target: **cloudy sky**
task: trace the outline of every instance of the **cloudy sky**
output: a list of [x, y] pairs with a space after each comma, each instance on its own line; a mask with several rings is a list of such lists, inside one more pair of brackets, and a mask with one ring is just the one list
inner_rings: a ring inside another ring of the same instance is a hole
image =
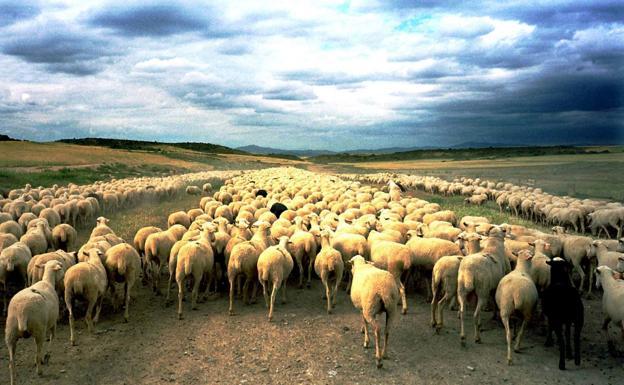
[[43, 141], [77, 137], [109, 137], [168, 141], [202, 141], [234, 146], [253, 144], [293, 149], [344, 149], [425, 146], [448, 146], [464, 142], [545, 144], [624, 143], [624, 3], [620, 0], [470, 1], [458, 6], [456, 1], [270, 1], [168, 2], [127, 1], [58, 1], [0, 0], [0, 132], [14, 137]]

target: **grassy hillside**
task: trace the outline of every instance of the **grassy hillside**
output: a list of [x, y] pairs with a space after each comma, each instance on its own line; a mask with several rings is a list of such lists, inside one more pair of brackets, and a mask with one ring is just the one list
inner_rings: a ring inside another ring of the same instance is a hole
[[609, 147], [584, 147], [562, 146], [554, 146], [550, 147], [500, 147], [456, 149], [428, 149], [382, 154], [350, 154], [344, 153], [333, 155], [324, 155], [308, 158], [312, 161], [325, 163], [330, 162], [336, 162], [341, 163], [395, 161], [414, 160], [433, 160], [437, 159], [458, 160], [485, 159], [501, 159], [515, 157], [543, 156], [548, 155], [611, 153], [624, 153], [624, 147], [619, 146]]
[[0, 149], [0, 189], [6, 190], [29, 183], [33, 185], [45, 185], [75, 183], [90, 183], [94, 181], [145, 175], [146, 176], [175, 174], [189, 172], [216, 169], [252, 169], [284, 165], [300, 166], [303, 162], [295, 160], [237, 153], [212, 153], [196, 151], [175, 146], [159, 145], [159, 151], [135, 149], [130, 150], [90, 145], [79, 145], [56, 142], [50, 143], [37, 143], [25, 141], [1, 141]]
[[83, 138], [79, 139], [66, 139], [60, 140], [57, 142], [71, 144], [106, 147], [115, 149], [138, 150], [158, 153], [164, 151], [164, 147], [175, 147], [199, 152], [208, 153], [241, 154], [247, 154], [246, 152], [219, 145], [208, 143], [192, 142], [170, 143], [164, 143], [152, 141], [142, 141], [118, 139], [100, 138]]

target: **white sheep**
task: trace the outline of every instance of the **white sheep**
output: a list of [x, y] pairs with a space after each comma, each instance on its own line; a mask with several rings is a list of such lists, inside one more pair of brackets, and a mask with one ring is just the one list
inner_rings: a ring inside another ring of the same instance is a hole
[[48, 241], [46, 236], [45, 229], [47, 227], [45, 223], [39, 222], [35, 228], [30, 230], [20, 238], [20, 242], [25, 244], [30, 248], [32, 256], [33, 255], [41, 254], [46, 252], [48, 248]]
[[107, 273], [108, 283], [114, 296], [114, 283], [124, 283], [124, 289], [125, 307], [124, 314], [124, 321], [128, 323], [129, 315], [129, 311], [130, 293], [138, 277], [141, 266], [140, 257], [137, 251], [130, 245], [126, 243], [122, 243], [111, 247], [105, 252], [105, 261], [104, 266]]
[[[281, 286], [282, 288], [282, 303], [286, 303], [286, 281], [292, 270], [294, 265], [293, 259], [287, 248], [289, 241], [289, 237], [285, 236], [280, 238], [280, 242], [278, 245], [269, 247], [262, 252], [258, 258], [257, 266], [259, 282], [262, 286], [266, 305], [269, 309], [268, 319], [271, 321], [273, 317], [273, 312], [276, 293]], [[271, 289], [270, 304], [267, 293], [269, 286]]]
[[[397, 312], [397, 305], [399, 298], [399, 291], [395, 279], [392, 274], [384, 270], [377, 268], [371, 264], [367, 263], [362, 256], [355, 256], [350, 260], [353, 279], [350, 296], [354, 306], [362, 311], [363, 326], [364, 334], [364, 347], [368, 348], [370, 340], [368, 330], [368, 324], [372, 324], [375, 340], [375, 350], [376, 364], [377, 368], [381, 368], [383, 364], [382, 360], [386, 355], [388, 343], [389, 331]], [[386, 320], [384, 334], [384, 341], [383, 348], [381, 347], [380, 326], [376, 316], [384, 312], [386, 313]]]
[[596, 282], [597, 286], [603, 286], [602, 308], [604, 320], [603, 325], [603, 330], [610, 349], [615, 350], [613, 341], [609, 338], [608, 327], [610, 322], [612, 321], [620, 325], [624, 334], [624, 283], [620, 280], [616, 280], [613, 275], [613, 270], [607, 266], [598, 266], [596, 270], [598, 278]]
[[7, 300], [8, 293], [7, 282], [9, 275], [18, 274], [22, 281], [23, 287], [27, 287], [27, 270], [28, 264], [32, 256], [31, 252], [27, 245], [21, 242], [17, 242], [4, 249], [0, 253], [0, 283], [2, 283], [4, 287], [4, 292], [3, 301], [4, 299], [3, 313], [6, 313], [7, 309]]
[[[338, 287], [342, 279], [344, 268], [344, 263], [340, 252], [331, 246], [330, 239], [330, 232], [326, 229], [321, 231], [320, 235], [321, 241], [321, 249], [314, 261], [314, 267], [316, 274], [320, 277], [325, 289], [325, 295], [327, 302], [327, 313], [330, 314], [333, 306], [335, 306]], [[335, 280], [333, 291], [331, 288], [331, 280]]]
[[[88, 330], [91, 334], [93, 330], [93, 325], [98, 321], [103, 298], [107, 288], [107, 275], [101, 259], [104, 255], [99, 249], [91, 249], [89, 252], [89, 259], [72, 266], [65, 272], [64, 283], [65, 290], [64, 297], [65, 303], [69, 313], [70, 335], [71, 344], [75, 345], [73, 305], [73, 300], [76, 296], [80, 296], [86, 299], [88, 303], [85, 318]], [[96, 306], [95, 316], [93, 316], [93, 310]]]
[[[5, 328], [5, 339], [9, 354], [10, 384], [15, 385], [15, 356], [17, 340], [21, 338], [26, 338], [32, 335], [35, 340], [37, 348], [35, 359], [36, 371], [39, 376], [42, 372], [40, 364], [45, 364], [49, 361], [51, 345], [56, 333], [56, 327], [59, 311], [59, 299], [55, 288], [56, 274], [62, 270], [62, 264], [57, 261], [48, 261], [44, 268], [44, 276], [42, 280], [16, 293], [9, 305]], [[43, 345], [49, 333], [49, 339], [48, 351], [43, 355]]]
[[412, 257], [412, 253], [410, 247], [402, 244], [390, 241], [381, 241], [373, 242], [370, 249], [371, 260], [376, 266], [385, 270], [391, 273], [395, 279], [400, 294], [402, 306], [402, 314], [407, 314], [407, 304], [404, 284], [401, 280], [401, 278], [405, 279], [411, 267]]
[[77, 240], [78, 235], [76, 230], [71, 225], [67, 224], [60, 224], [53, 228], [52, 233], [53, 243], [54, 249], [61, 249], [68, 252], [75, 250], [75, 244]]
[[514, 351], [518, 352], [521, 340], [525, 329], [532, 315], [538, 300], [538, 294], [537, 289], [531, 277], [531, 260], [533, 256], [529, 250], [522, 250], [517, 255], [517, 263], [515, 269], [500, 280], [497, 287], [495, 297], [500, 316], [506, 332], [507, 348], [507, 361], [510, 366], [512, 362], [511, 348], [512, 338], [512, 334], [510, 326], [510, 319], [513, 314], [517, 312], [522, 314], [523, 320], [519, 331], [517, 335]]
[[177, 312], [179, 321], [183, 318], [182, 313], [182, 303], [184, 295], [185, 286], [184, 284], [187, 277], [193, 277], [193, 286], [191, 296], [191, 307], [193, 310], [197, 308], [197, 302], [199, 287], [203, 277], [206, 277], [208, 282], [203, 297], [206, 297], [210, 286], [210, 282], [214, 266], [214, 254], [212, 248], [208, 243], [200, 241], [190, 241], [181, 247], [177, 257], [176, 272], [176, 281], [178, 288], [178, 307]]
[[108, 234], [115, 234], [113, 230], [108, 226], [108, 223], [110, 223], [110, 220], [104, 217], [98, 217], [97, 219], [97, 223], [96, 227], [94, 227], [90, 235], [90, 239], [91, 238], [98, 236], [102, 236]]
[[432, 271], [431, 288], [432, 295], [431, 308], [431, 326], [436, 328], [436, 333], [439, 333], [444, 323], [443, 318], [443, 314], [446, 304], [454, 301], [457, 294], [457, 280], [460, 263], [463, 256], [458, 255], [452, 256], [443, 256], [436, 261]]
[[475, 342], [479, 343], [481, 340], [480, 335], [481, 309], [488, 300], [498, 284], [500, 280], [510, 269], [509, 260], [505, 257], [504, 242], [504, 231], [494, 228], [490, 233], [490, 237], [484, 240], [483, 250], [479, 253], [469, 255], [462, 259], [460, 265], [458, 273], [458, 284], [457, 295], [460, 308], [460, 340], [463, 346], [465, 342], [464, 317], [468, 293], [474, 292], [477, 297], [477, 303], [474, 318]]
[[311, 272], [313, 268], [315, 259], [317, 252], [317, 245], [314, 235], [307, 231], [303, 223], [303, 218], [299, 217], [295, 217], [295, 225], [296, 229], [290, 238], [288, 250], [295, 261], [299, 269], [299, 288], [303, 288], [303, 277], [304, 275], [303, 264], [304, 258], [308, 263], [307, 288], [311, 287]]

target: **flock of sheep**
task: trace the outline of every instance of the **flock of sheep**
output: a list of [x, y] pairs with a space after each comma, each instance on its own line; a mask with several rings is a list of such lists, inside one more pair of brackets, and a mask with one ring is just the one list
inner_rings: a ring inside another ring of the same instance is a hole
[[[523, 320], [514, 348], [518, 350], [523, 333], [539, 302], [550, 324], [549, 338], [555, 331], [560, 349], [559, 367], [564, 370], [566, 354], [571, 355], [569, 327], [575, 325], [575, 364], [580, 364], [579, 344], [584, 308], [577, 289], [573, 287], [568, 266], [572, 266], [581, 278], [579, 289], [584, 290], [585, 277], [589, 275], [589, 292], [594, 272], [603, 288], [603, 307], [606, 331], [609, 320], [620, 324], [624, 333], [624, 284], [616, 275], [624, 270], [624, 240], [594, 240], [588, 236], [567, 234], [565, 226], [596, 230], [620, 237], [624, 219], [624, 209], [620, 203], [560, 198], [535, 189], [468, 178], [449, 182], [437, 178], [390, 174], [323, 175], [292, 168], [279, 168], [248, 172], [211, 172], [163, 178], [137, 178], [90, 185], [13, 190], [0, 203], [0, 280], [5, 286], [5, 311], [9, 277], [17, 275], [27, 287], [13, 296], [8, 306], [5, 336], [10, 358], [11, 384], [15, 379], [14, 349], [18, 338], [34, 336], [37, 344], [37, 372], [50, 355], [42, 353], [46, 336], [52, 341], [60, 308], [68, 313], [71, 343], [75, 344], [74, 305], [79, 296], [87, 302], [86, 322], [90, 332], [98, 319], [104, 298], [120, 283], [124, 286], [124, 319], [128, 322], [131, 291], [140, 277], [157, 295], [166, 292], [165, 303], [170, 303], [170, 289], [176, 284], [178, 296], [176, 315], [182, 319], [184, 293], [191, 291], [190, 308], [196, 308], [199, 296], [222, 290], [229, 291], [229, 314], [235, 314], [234, 303], [237, 293], [245, 303], [253, 303], [261, 287], [271, 321], [280, 289], [285, 303], [287, 278], [296, 270], [298, 286], [310, 285], [313, 271], [322, 280], [326, 311], [331, 314], [339, 286], [344, 282], [353, 303], [362, 313], [365, 348], [370, 344], [369, 325], [374, 332], [376, 365], [381, 368], [387, 347], [390, 328], [396, 318], [399, 304], [404, 315], [408, 309], [406, 288], [424, 281], [431, 297], [431, 325], [438, 332], [443, 326], [444, 307], [458, 300], [460, 323], [460, 341], [465, 343], [464, 316], [469, 297], [477, 296], [473, 337], [480, 342], [480, 310], [490, 302], [495, 303], [506, 331], [508, 364], [512, 362], [511, 316], [518, 313]], [[152, 226], [139, 229], [131, 244], [117, 236], [107, 218], [99, 216], [88, 241], [77, 249], [75, 226], [92, 224], [96, 217], [147, 199], [168, 199], [185, 189], [188, 194], [204, 195], [196, 208], [169, 214], [167, 230]], [[454, 212], [404, 193], [409, 187], [435, 193], [467, 195], [467, 203], [482, 204], [484, 200], [495, 200], [502, 208], [534, 220], [555, 225], [553, 234], [516, 225], [493, 224], [485, 217], [457, 217]], [[200, 180], [224, 180], [224, 185], [210, 196], [211, 185], [187, 186]], [[381, 341], [381, 325], [376, 315], [386, 313], [383, 345]], [[169, 274], [166, 284], [161, 282], [164, 264]], [[580, 219], [571, 223], [572, 213], [581, 213]]]

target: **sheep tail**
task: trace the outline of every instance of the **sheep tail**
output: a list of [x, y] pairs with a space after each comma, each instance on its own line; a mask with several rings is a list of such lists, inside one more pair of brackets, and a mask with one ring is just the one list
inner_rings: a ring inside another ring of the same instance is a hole
[[63, 242], [67, 242], [67, 232], [64, 230], [62, 230], [60, 235], [60, 240]]
[[20, 312], [17, 317], [18, 329], [19, 332], [22, 333], [26, 332], [28, 328], [26, 314], [25, 314], [22, 312]]
[[120, 275], [124, 275], [126, 274], [127, 266], [125, 258], [119, 258], [117, 262], [117, 268], [118, 272]]
[[184, 272], [187, 276], [191, 274], [192, 269], [191, 258], [185, 258], [184, 261]]
[[269, 279], [269, 273], [268, 269], [266, 269], [262, 271], [260, 278], [263, 281], [268, 281]]

